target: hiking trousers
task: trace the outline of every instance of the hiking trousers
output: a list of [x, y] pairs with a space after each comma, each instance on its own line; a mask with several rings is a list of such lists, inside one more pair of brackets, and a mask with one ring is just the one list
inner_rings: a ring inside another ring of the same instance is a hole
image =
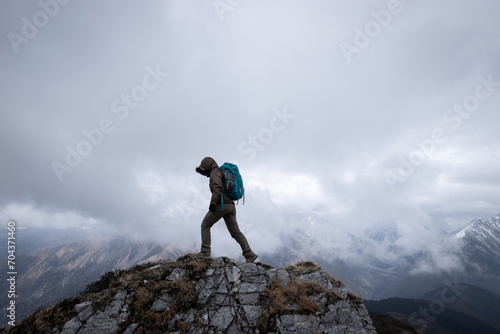
[[224, 212], [220, 205], [216, 205], [216, 212], [208, 212], [204, 218], [201, 225], [201, 236], [202, 242], [201, 251], [206, 252], [210, 252], [211, 248], [211, 234], [210, 230], [212, 226], [222, 218], [223, 218], [228, 229], [231, 235], [238, 243], [241, 247], [243, 255], [248, 254], [251, 250], [246, 238], [239, 228], [236, 218], [236, 206], [233, 204], [228, 204], [224, 203]]

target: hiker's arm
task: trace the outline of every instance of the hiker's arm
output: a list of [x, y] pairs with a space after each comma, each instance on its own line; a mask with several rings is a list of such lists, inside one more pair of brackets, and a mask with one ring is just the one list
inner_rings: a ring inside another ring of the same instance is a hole
[[223, 173], [219, 168], [212, 170], [212, 195], [210, 204], [212, 204], [216, 205], [220, 200], [224, 182], [223, 177]]

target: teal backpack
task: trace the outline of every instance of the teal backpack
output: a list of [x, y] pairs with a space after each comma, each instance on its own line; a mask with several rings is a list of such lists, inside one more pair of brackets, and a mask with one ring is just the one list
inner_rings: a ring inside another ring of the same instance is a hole
[[[224, 188], [223, 190], [226, 195], [233, 200], [239, 202], [239, 199], [243, 198], [243, 205], [244, 203], [244, 189], [242, 177], [240, 173], [237, 165], [230, 163], [225, 162], [222, 166], [218, 167], [223, 171], [224, 175]], [[223, 205], [222, 192], [221, 194], [221, 199], [222, 211], [223, 209]]]

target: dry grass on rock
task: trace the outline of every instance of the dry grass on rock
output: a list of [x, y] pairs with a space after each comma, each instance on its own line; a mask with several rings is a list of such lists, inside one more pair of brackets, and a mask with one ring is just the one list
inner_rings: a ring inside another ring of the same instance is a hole
[[272, 281], [267, 291], [267, 302], [264, 302], [264, 310], [261, 315], [259, 321], [260, 326], [263, 331], [267, 332], [269, 323], [271, 318], [276, 315], [293, 314], [316, 314], [321, 308], [321, 306], [309, 296], [327, 291], [327, 290], [315, 282], [303, 281], [298, 281], [293, 275], [288, 285], [285, 288], [277, 278]]

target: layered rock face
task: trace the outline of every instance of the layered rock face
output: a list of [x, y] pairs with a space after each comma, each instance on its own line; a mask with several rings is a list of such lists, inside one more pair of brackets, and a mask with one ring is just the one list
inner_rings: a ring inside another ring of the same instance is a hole
[[17, 326], [10, 329], [8, 333], [33, 332], [62, 333], [66, 334], [83, 333], [249, 333], [376, 333], [366, 309], [360, 298], [349, 292], [341, 283], [312, 263], [306, 262], [280, 269], [258, 263], [247, 264], [224, 258], [205, 260], [192, 255], [186, 255], [173, 262], [166, 262], [137, 266], [127, 271], [115, 272], [88, 287], [85, 294], [69, 299], [52, 307], [35, 313]]

